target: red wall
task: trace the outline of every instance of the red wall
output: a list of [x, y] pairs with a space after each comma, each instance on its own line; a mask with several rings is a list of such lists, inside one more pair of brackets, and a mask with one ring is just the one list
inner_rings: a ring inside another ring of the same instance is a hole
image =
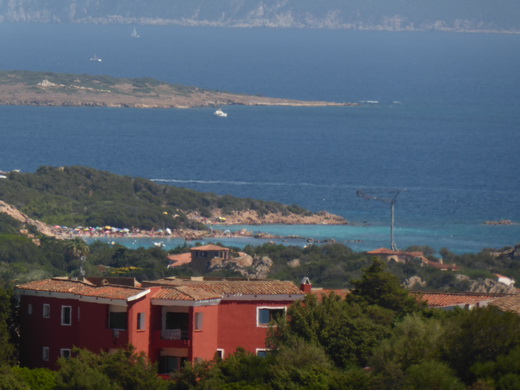
[[[151, 332], [153, 321], [150, 297], [161, 288], [156, 287], [154, 288], [150, 288], [151, 292], [138, 300], [130, 302], [128, 310], [128, 323], [129, 337], [128, 342], [136, 348], [136, 352], [143, 352], [150, 357], [152, 353], [151, 342]], [[145, 330], [138, 330], [138, 313], [144, 313], [146, 318]]]
[[[219, 306], [215, 305], [211, 306], [197, 307], [190, 311], [192, 321], [190, 327], [192, 338], [192, 344], [191, 355], [188, 357], [193, 361], [197, 359], [209, 360], [213, 359], [218, 347], [217, 343], [218, 331], [217, 327], [219, 314]], [[195, 323], [196, 313], [203, 313], [203, 319], [202, 330], [195, 330]]]
[[256, 353], [256, 348], [265, 348], [265, 343], [268, 327], [257, 327], [257, 307], [278, 307], [289, 306], [292, 302], [252, 301], [222, 301], [219, 306], [218, 327], [218, 348], [224, 349], [225, 357], [235, 352], [238, 347], [241, 347], [252, 353]]

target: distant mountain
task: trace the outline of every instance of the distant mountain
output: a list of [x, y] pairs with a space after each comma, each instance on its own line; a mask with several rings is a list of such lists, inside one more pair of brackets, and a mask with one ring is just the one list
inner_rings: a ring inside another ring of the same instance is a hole
[[516, 0], [299, 0], [115, 0], [108, 1], [94, 0], [74, 0], [70, 1], [56, 0], [37, 1], [31, 0], [0, 0], [0, 22], [93, 23], [171, 24], [196, 26], [244, 27], [309, 28], [404, 31], [452, 31], [475, 32], [520, 32], [520, 1]]

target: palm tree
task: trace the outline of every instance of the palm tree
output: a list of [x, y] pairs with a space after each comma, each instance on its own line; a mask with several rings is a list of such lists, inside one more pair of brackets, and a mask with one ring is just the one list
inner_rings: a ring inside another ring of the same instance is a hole
[[75, 260], [81, 260], [80, 270], [80, 274], [82, 278], [86, 275], [84, 271], [83, 266], [86, 261], [86, 256], [90, 249], [88, 245], [84, 240], [79, 238], [76, 238], [69, 241], [66, 246], [68, 255], [69, 255]]

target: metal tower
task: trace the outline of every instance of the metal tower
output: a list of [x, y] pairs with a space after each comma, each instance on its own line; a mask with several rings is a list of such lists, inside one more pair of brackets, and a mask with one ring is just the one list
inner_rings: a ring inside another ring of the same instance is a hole
[[365, 190], [358, 189], [356, 192], [357, 195], [365, 199], [381, 201], [381, 202], [390, 204], [391, 208], [391, 225], [390, 238], [391, 248], [393, 251], [397, 251], [397, 249], [394, 237], [395, 210], [395, 205], [398, 195], [406, 189], [374, 189], [365, 191]]

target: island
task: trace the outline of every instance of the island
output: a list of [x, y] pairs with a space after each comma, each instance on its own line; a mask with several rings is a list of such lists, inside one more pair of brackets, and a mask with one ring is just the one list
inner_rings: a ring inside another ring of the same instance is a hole
[[358, 103], [344, 103], [321, 101], [306, 101], [265, 97], [210, 90], [164, 82], [151, 78], [130, 79], [80, 74], [69, 74], [46, 72], [18, 71], [0, 71], [0, 105], [61, 106], [119, 107], [140, 108], [170, 108], [217, 107], [229, 105], [268, 106], [298, 106], [311, 107], [334, 106], [352, 106]]

